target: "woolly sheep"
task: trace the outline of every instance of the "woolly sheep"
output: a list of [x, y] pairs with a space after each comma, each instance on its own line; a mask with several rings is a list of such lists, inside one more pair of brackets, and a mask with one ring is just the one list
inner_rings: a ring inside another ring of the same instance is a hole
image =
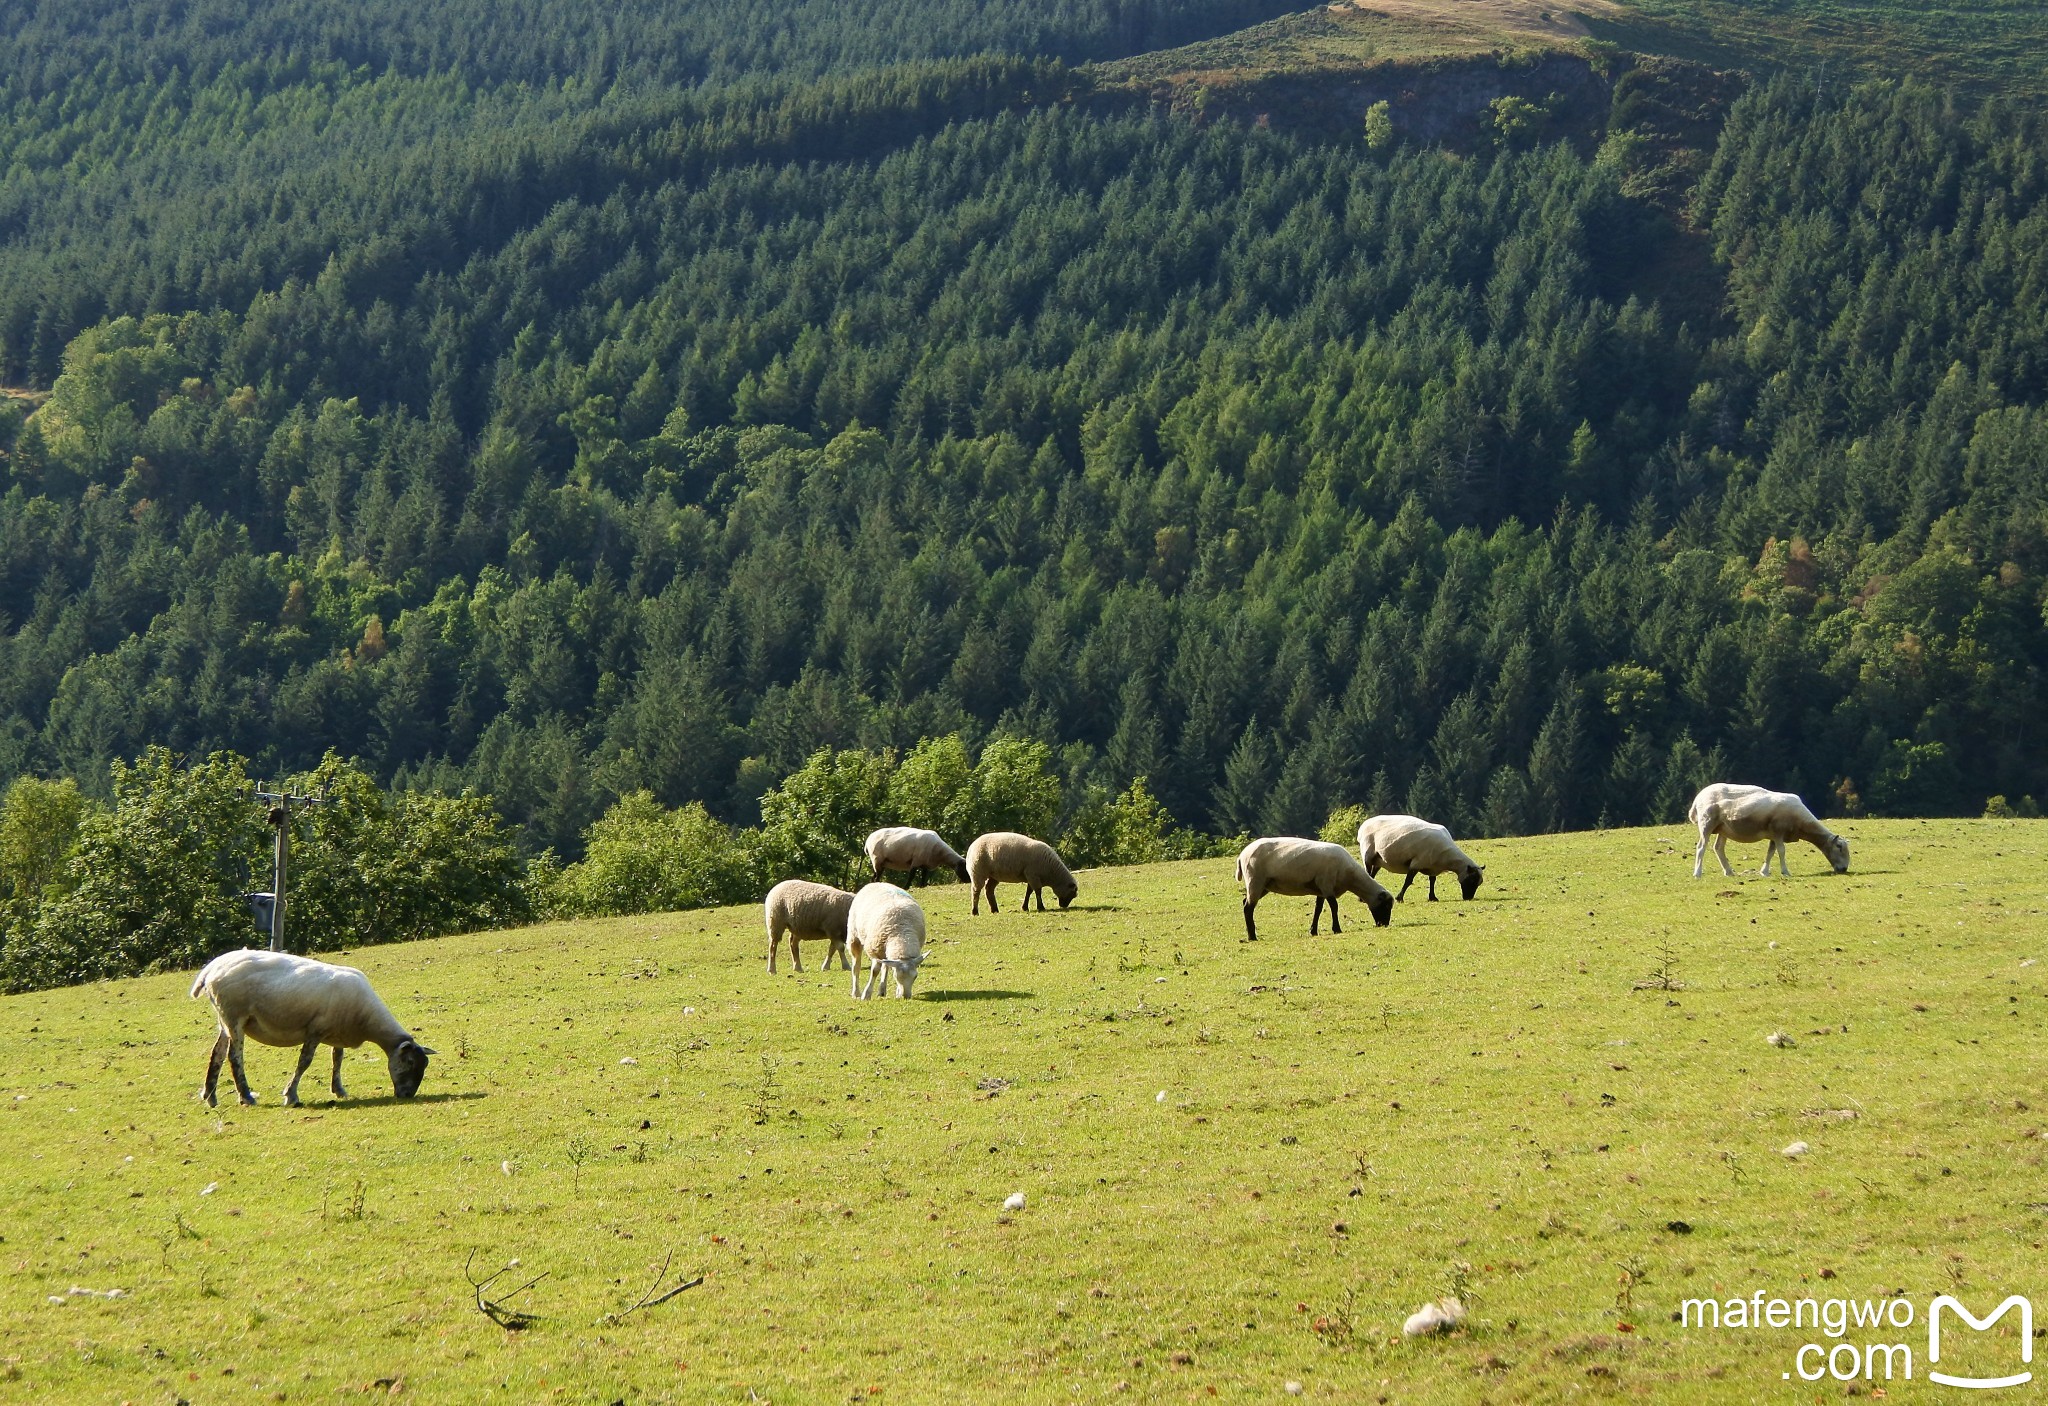
[[[876, 882], [865, 885], [855, 896], [847, 918], [847, 946], [852, 956], [852, 995], [857, 999], [867, 1000], [875, 994], [878, 981], [886, 998], [889, 972], [895, 973], [897, 997], [908, 1000], [921, 962], [926, 928], [924, 911], [907, 891], [890, 883]], [[869, 980], [864, 991], [860, 979], [860, 963], [864, 956], [869, 964]]]
[[347, 1097], [340, 1078], [344, 1050], [372, 1041], [385, 1051], [395, 1094], [408, 1099], [418, 1091], [433, 1050], [421, 1045], [399, 1024], [360, 970], [285, 953], [242, 949], [217, 956], [198, 975], [189, 993], [194, 999], [205, 993], [216, 1011], [220, 1030], [209, 1061], [203, 1094], [205, 1104], [215, 1106], [218, 1074], [224, 1057], [228, 1060], [241, 1104], [255, 1104], [244, 1070], [244, 1037], [277, 1047], [300, 1046], [298, 1066], [284, 1093], [285, 1106], [298, 1106], [297, 1088], [321, 1043], [333, 1046], [332, 1091], [337, 1098]]
[[875, 878], [882, 879], [888, 869], [915, 871], [917, 882], [923, 883], [931, 869], [951, 870], [962, 883], [970, 880], [967, 863], [936, 832], [909, 827], [885, 827], [874, 831], [867, 837], [864, 848]]
[[1257, 940], [1253, 909], [1267, 892], [1290, 896], [1313, 896], [1317, 899], [1311, 922], [1311, 935], [1315, 935], [1324, 903], [1329, 903], [1333, 933], [1341, 933], [1337, 904], [1338, 896], [1349, 892], [1365, 902], [1377, 926], [1390, 925], [1394, 899], [1342, 845], [1300, 838], [1264, 838], [1253, 841], [1238, 855], [1236, 874], [1245, 891], [1243, 910], [1248, 939]]
[[1772, 855], [1777, 855], [1781, 877], [1790, 875], [1785, 863], [1788, 840], [1807, 841], [1822, 851], [1837, 874], [1848, 871], [1850, 854], [1848, 841], [1825, 828], [1796, 794], [1770, 791], [1757, 786], [1713, 782], [1700, 791], [1692, 803], [1688, 816], [1699, 832], [1693, 877], [1701, 877], [1706, 849], [1711, 838], [1724, 875], [1733, 875], [1724, 848], [1728, 839], [1747, 844], [1763, 838], [1769, 841], [1761, 874], [1769, 876]]
[[1447, 828], [1409, 815], [1388, 814], [1371, 817], [1362, 823], [1358, 832], [1360, 854], [1368, 873], [1376, 875], [1383, 868], [1391, 874], [1404, 874], [1407, 878], [1395, 898], [1403, 902], [1415, 876], [1426, 875], [1429, 883], [1428, 901], [1437, 901], [1435, 879], [1444, 872], [1457, 875], [1464, 899], [1470, 900], [1483, 880], [1483, 867], [1473, 862], [1456, 844]]
[[1076, 882], [1056, 851], [1043, 841], [1013, 832], [992, 832], [978, 837], [969, 848], [966, 863], [974, 890], [973, 913], [978, 914], [981, 897], [985, 889], [992, 913], [997, 911], [995, 888], [1001, 882], [1020, 882], [1027, 887], [1022, 907], [1028, 912], [1033, 894], [1037, 896], [1040, 912], [1044, 911], [1044, 888], [1051, 888], [1064, 911], [1079, 892]]
[[847, 966], [846, 937], [848, 910], [856, 895], [844, 890], [803, 880], [791, 879], [776, 884], [764, 899], [764, 919], [768, 937], [768, 972], [775, 973], [778, 949], [786, 932], [795, 969], [802, 973], [799, 939], [824, 939], [829, 943], [823, 966], [828, 971], [833, 954], [838, 953], [843, 967]]

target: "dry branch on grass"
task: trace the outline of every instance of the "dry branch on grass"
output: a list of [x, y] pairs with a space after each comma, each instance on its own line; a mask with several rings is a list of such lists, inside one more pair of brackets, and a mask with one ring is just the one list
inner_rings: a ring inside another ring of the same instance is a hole
[[517, 1265], [516, 1259], [484, 1279], [477, 1279], [471, 1272], [475, 1252], [473, 1249], [465, 1263], [465, 1276], [474, 1290], [476, 1307], [480, 1313], [510, 1331], [520, 1331], [532, 1326], [539, 1316], [508, 1307], [509, 1300], [535, 1285], [547, 1276], [546, 1271], [496, 1300], [488, 1298], [485, 1291], [491, 1284]]
[[667, 1275], [674, 1254], [672, 1248], [665, 1258], [662, 1266], [647, 1290], [637, 1302], [618, 1312], [606, 1314], [601, 1322], [614, 1323], [641, 1309], [657, 1306], [704, 1282], [705, 1276], [702, 1272], [693, 1279], [681, 1281], [665, 1291], [658, 1292]]

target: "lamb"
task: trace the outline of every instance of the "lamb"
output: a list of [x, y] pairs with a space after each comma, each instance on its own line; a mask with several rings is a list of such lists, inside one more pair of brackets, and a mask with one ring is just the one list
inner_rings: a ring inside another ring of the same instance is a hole
[[1418, 873], [1428, 876], [1428, 901], [1436, 902], [1435, 879], [1444, 872], [1457, 874], [1465, 901], [1471, 899], [1483, 880], [1483, 868], [1462, 852], [1446, 827], [1407, 815], [1388, 814], [1371, 817], [1362, 823], [1358, 832], [1360, 854], [1368, 873], [1376, 875], [1382, 869], [1407, 876], [1395, 899], [1401, 902]]
[[1689, 818], [1698, 830], [1694, 877], [1701, 877], [1707, 844], [1712, 837], [1724, 875], [1733, 875], [1724, 848], [1728, 839], [1744, 844], [1765, 838], [1769, 841], [1761, 875], [1769, 876], [1772, 854], [1777, 856], [1781, 878], [1790, 874], [1785, 862], [1787, 840], [1805, 840], [1821, 850], [1837, 874], [1849, 868], [1849, 841], [1825, 828], [1796, 794], [1769, 791], [1757, 786], [1713, 782], [1701, 790], [1690, 805]]
[[856, 895], [841, 889], [803, 880], [791, 879], [776, 884], [764, 899], [764, 917], [768, 938], [768, 971], [775, 974], [778, 949], [786, 932], [795, 971], [803, 972], [798, 940], [822, 938], [829, 943], [823, 966], [828, 971], [833, 954], [837, 953], [844, 968], [848, 963], [846, 941], [848, 910]]
[[969, 871], [966, 862], [936, 832], [910, 827], [885, 827], [874, 831], [867, 837], [864, 848], [875, 878], [882, 879], [887, 869], [914, 871], [918, 882], [923, 883], [931, 869], [949, 869], [963, 882], [969, 881]]
[[299, 1106], [298, 1086], [321, 1043], [333, 1046], [332, 1091], [337, 1098], [347, 1097], [340, 1078], [344, 1050], [372, 1041], [385, 1051], [395, 1094], [402, 1099], [416, 1095], [432, 1054], [398, 1023], [360, 970], [285, 953], [262, 950], [238, 950], [216, 957], [199, 973], [189, 992], [194, 999], [205, 993], [217, 1013], [219, 1033], [210, 1057], [202, 1098], [208, 1106], [215, 1106], [218, 1074], [224, 1057], [228, 1060], [241, 1104], [255, 1104], [244, 1070], [244, 1036], [272, 1046], [301, 1048], [297, 1069], [284, 1091], [285, 1106]]
[[1050, 886], [1064, 911], [1070, 905], [1078, 891], [1076, 882], [1057, 852], [1045, 842], [1014, 832], [993, 832], [979, 836], [969, 848], [966, 864], [974, 890], [972, 912], [978, 914], [981, 896], [985, 889], [993, 913], [997, 911], [995, 888], [999, 882], [1020, 882], [1026, 886], [1023, 909], [1029, 911], [1032, 896], [1036, 894], [1040, 911], [1044, 912], [1044, 889]]
[[1237, 857], [1236, 875], [1245, 892], [1243, 910], [1248, 939], [1257, 940], [1253, 910], [1265, 893], [1317, 897], [1309, 931], [1315, 936], [1324, 902], [1329, 904], [1334, 934], [1341, 934], [1337, 903], [1340, 894], [1351, 893], [1365, 902], [1377, 926], [1387, 927], [1391, 920], [1394, 898], [1344, 846], [1300, 838], [1264, 838], [1253, 841]]
[[[886, 998], [889, 972], [895, 975], [897, 997], [909, 1000], [922, 958], [926, 927], [924, 911], [907, 891], [887, 882], [875, 882], [865, 885], [854, 898], [847, 917], [847, 946], [852, 955], [852, 996], [864, 1000], [873, 997], [878, 981]], [[869, 980], [864, 991], [860, 979], [860, 962], [864, 955], [869, 964]]]

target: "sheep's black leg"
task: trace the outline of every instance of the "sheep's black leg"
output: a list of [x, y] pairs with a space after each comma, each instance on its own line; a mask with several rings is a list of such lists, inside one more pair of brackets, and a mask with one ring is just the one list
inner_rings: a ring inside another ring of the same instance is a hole
[[1428, 876], [1428, 901], [1433, 902], [1438, 901], [1435, 891], [1435, 885], [1436, 875], [1433, 873]]
[[210, 1056], [202, 1098], [209, 1107], [217, 1105], [216, 1089], [219, 1072], [228, 1052], [231, 1036], [224, 1030], [219, 1033]]
[[1332, 935], [1341, 935], [1341, 925], [1338, 915], [1338, 899], [1333, 895], [1328, 900], [1330, 914], [1332, 922]]
[[1315, 898], [1315, 902], [1312, 914], [1311, 927], [1310, 931], [1312, 936], [1317, 935], [1320, 918], [1325, 900], [1319, 893]]
[[347, 1096], [341, 1080], [341, 1073], [344, 1055], [344, 1049], [337, 1044], [333, 1049], [331, 1089], [336, 1098], [343, 1098]]
[[990, 909], [992, 914], [998, 912], [995, 881], [991, 879], [986, 886]]
[[1254, 917], [1254, 911], [1256, 904], [1256, 899], [1248, 898], [1243, 902], [1243, 913], [1248, 940], [1257, 941]]
[[256, 1099], [248, 1084], [244, 1066], [244, 1037], [237, 1031], [231, 1038], [228, 1052], [229, 1064], [240, 1102], [245, 1105], [255, 1105]]
[[1396, 895], [1397, 901], [1405, 901], [1405, 895], [1412, 883], [1415, 876], [1411, 871], [1406, 877], [1401, 889]]
[[319, 1041], [310, 1039], [302, 1047], [295, 1072], [284, 1092], [284, 1104], [289, 1107], [299, 1106], [298, 1085], [316, 1054]]

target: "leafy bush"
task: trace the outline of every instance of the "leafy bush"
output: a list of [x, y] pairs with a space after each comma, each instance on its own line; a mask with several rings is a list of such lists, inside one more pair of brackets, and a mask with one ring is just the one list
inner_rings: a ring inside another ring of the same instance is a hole
[[251, 802], [242, 758], [218, 752], [197, 766], [183, 767], [166, 747], [151, 747], [132, 765], [116, 762], [112, 769], [113, 808], [84, 816], [65, 877], [70, 889], [44, 904], [17, 929], [7, 946], [0, 978], [11, 991], [197, 965], [219, 952], [244, 944], [250, 933], [250, 913], [237, 895], [255, 857], [266, 847], [261, 812]]
[[858, 882], [866, 834], [888, 823], [893, 753], [820, 749], [798, 770], [762, 798], [762, 853], [776, 878], [803, 877], [844, 887]]
[[1319, 833], [1319, 837], [1324, 841], [1349, 847], [1356, 843], [1359, 827], [1367, 817], [1364, 806], [1354, 804], [1342, 807], [1331, 813]]
[[757, 835], [730, 830], [694, 801], [673, 812], [662, 807], [645, 791], [625, 796], [589, 828], [586, 859], [559, 871], [546, 909], [559, 916], [591, 916], [673, 910], [743, 902], [760, 897], [764, 887]]
[[290, 779], [295, 793], [326, 795], [330, 803], [294, 811], [295, 840], [288, 869], [286, 943], [294, 951], [400, 941], [508, 924], [531, 916], [513, 836], [487, 797], [406, 791], [388, 797], [364, 771], [330, 753], [314, 771]]
[[52, 781], [20, 776], [8, 787], [4, 800], [0, 800], [0, 904], [17, 917], [64, 890], [68, 880], [67, 862], [77, 843], [79, 828], [89, 805], [70, 778]]
[[[261, 941], [240, 893], [269, 880], [272, 836], [252, 795], [243, 758], [221, 752], [190, 768], [158, 746], [130, 765], [114, 764], [112, 809], [92, 810], [65, 784], [18, 782], [0, 809], [0, 881], [10, 882], [17, 917], [0, 963], [0, 980], [12, 991], [198, 965], [224, 951]], [[330, 754], [315, 771], [291, 779], [294, 791], [324, 791], [332, 803], [294, 811], [285, 937], [293, 951], [396, 941], [518, 922], [531, 913], [511, 832], [486, 797], [406, 793], [387, 797], [361, 769]], [[65, 845], [65, 816], [76, 815], [76, 842]], [[49, 856], [66, 856], [53, 872]]]
[[1148, 791], [1146, 779], [1139, 777], [1119, 796], [1099, 787], [1079, 809], [1059, 844], [1064, 858], [1075, 867], [1141, 864], [1161, 861], [1174, 856], [1169, 841], [1172, 830], [1171, 816]]

